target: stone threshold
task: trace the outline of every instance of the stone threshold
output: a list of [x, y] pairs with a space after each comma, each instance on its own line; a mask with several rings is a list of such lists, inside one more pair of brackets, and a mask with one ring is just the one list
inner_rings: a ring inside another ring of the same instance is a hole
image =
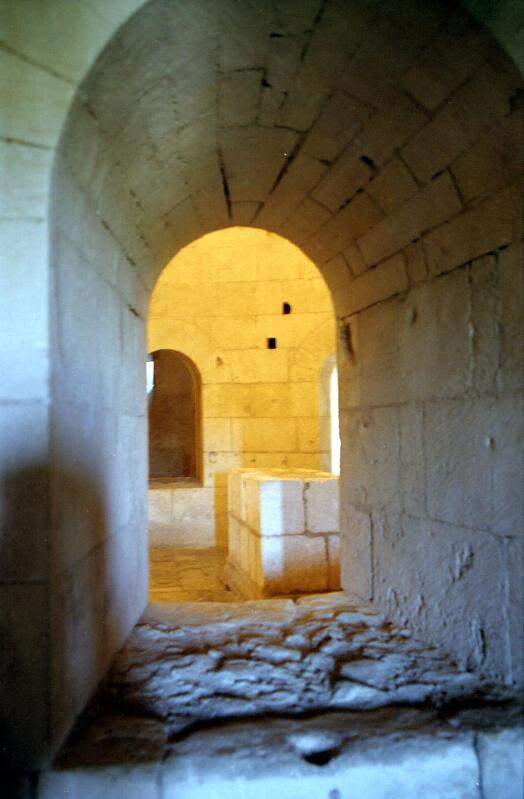
[[209, 722], [167, 742], [162, 722], [152, 719], [117, 719], [85, 747], [82, 758], [42, 776], [36, 799], [89, 799], [98, 795], [108, 799], [282, 799], [435, 799], [522, 799], [523, 737], [519, 707], [508, 705], [441, 711], [399, 707], [360, 712], [327, 712], [303, 718], [262, 718]]
[[89, 799], [98, 795], [108, 799], [401, 799], [522, 799], [522, 710], [511, 691], [457, 665], [366, 606], [352, 606], [343, 592], [294, 598], [236, 602], [188, 602], [150, 605], [113, 663], [111, 671], [58, 757], [54, 769], [41, 776], [38, 791], [30, 799]]

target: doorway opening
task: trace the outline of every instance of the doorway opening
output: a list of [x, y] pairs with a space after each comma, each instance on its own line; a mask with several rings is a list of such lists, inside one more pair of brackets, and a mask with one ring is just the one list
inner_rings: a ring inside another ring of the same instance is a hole
[[201, 449], [200, 444], [200, 398], [201, 390], [199, 373], [194, 364], [182, 353], [171, 350], [159, 350], [150, 354], [146, 365], [147, 375], [149, 434], [149, 481], [176, 482], [174, 481], [197, 482], [200, 474]]
[[331, 373], [329, 386], [330, 432], [330, 440], [331, 472], [337, 475], [340, 475], [340, 458], [341, 446], [340, 437], [339, 414], [338, 379], [338, 371], [336, 363]]
[[320, 431], [323, 449], [326, 453], [326, 469], [335, 475], [340, 476], [341, 443], [340, 436], [339, 403], [339, 378], [336, 353], [331, 353], [323, 362], [320, 373], [319, 386], [320, 421]]
[[[332, 467], [339, 464], [332, 445], [338, 434], [338, 414], [331, 420], [333, 379], [336, 374], [335, 319], [329, 290], [316, 266], [295, 245], [278, 235], [252, 228], [234, 227], [206, 235], [181, 250], [166, 266], [152, 294], [148, 325], [149, 355], [150, 485], [149, 489], [150, 597], [151, 601], [206, 600], [224, 601], [284, 592], [297, 593], [338, 588], [338, 481]], [[200, 480], [195, 482], [195, 425], [200, 428]], [[314, 520], [314, 503], [323, 501], [329, 510], [329, 520]], [[232, 497], [232, 478], [245, 494], [239, 505]], [[306, 546], [311, 560], [306, 569], [300, 564]], [[269, 515], [274, 519], [269, 529], [262, 518]]]

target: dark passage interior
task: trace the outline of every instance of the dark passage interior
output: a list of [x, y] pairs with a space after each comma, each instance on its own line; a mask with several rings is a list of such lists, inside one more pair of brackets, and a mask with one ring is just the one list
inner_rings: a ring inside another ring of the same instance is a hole
[[197, 478], [197, 446], [199, 419], [199, 395], [198, 376], [187, 358], [181, 354], [170, 350], [159, 350], [151, 354], [152, 372], [152, 387], [148, 394], [149, 400], [148, 410], [149, 418], [149, 463], [150, 479], [169, 478], [173, 480]]

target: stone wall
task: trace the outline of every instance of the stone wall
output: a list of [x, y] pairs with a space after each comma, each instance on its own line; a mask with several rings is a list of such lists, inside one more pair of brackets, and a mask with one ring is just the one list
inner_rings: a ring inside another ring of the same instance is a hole
[[148, 497], [148, 514], [149, 548], [168, 547], [199, 549], [206, 549], [218, 546], [223, 547], [227, 546], [227, 528], [223, 522], [217, 524], [216, 506], [223, 506], [223, 501], [216, 503], [214, 485], [204, 486], [196, 481], [166, 483], [154, 481], [149, 484]]
[[[188, 355], [200, 374], [202, 415], [203, 487], [198, 508], [203, 518], [215, 517], [215, 540], [210, 539], [208, 524], [189, 527], [182, 520], [195, 505], [197, 488], [188, 489], [188, 508], [177, 518], [157, 487], [148, 494], [154, 543], [167, 543], [170, 524], [172, 545], [196, 546], [227, 545], [227, 471], [239, 467], [329, 469], [330, 459], [328, 386], [323, 378], [324, 363], [336, 351], [336, 329], [330, 293], [316, 266], [295, 246], [280, 236], [255, 229], [235, 227], [208, 235], [181, 250], [162, 272], [150, 301], [148, 327], [149, 349], [170, 348]], [[167, 489], [178, 510], [182, 510], [184, 488]], [[267, 348], [272, 337], [276, 348]]]
[[94, 208], [82, 205], [81, 218], [75, 224], [61, 204], [78, 209], [67, 189], [67, 178], [57, 165], [53, 236], [54, 280], [51, 296], [51, 344], [53, 355], [50, 437], [51, 531], [51, 593], [50, 638], [52, 645], [51, 691], [54, 746], [60, 742], [106, 671], [113, 651], [120, 646], [147, 603], [147, 422], [145, 361], [147, 294], [137, 277], [134, 282], [126, 256], [100, 222]]
[[[146, 602], [146, 443], [143, 365], [147, 298], [160, 271], [177, 250], [212, 229], [253, 222], [287, 237], [306, 250], [327, 278], [340, 319], [384, 301], [381, 312], [388, 315], [392, 297], [419, 287], [428, 303], [453, 304], [453, 278], [486, 254], [496, 258], [499, 294], [491, 287], [486, 296], [515, 298], [515, 283], [505, 284], [512, 244], [521, 237], [519, 75], [492, 38], [454, 5], [383, 1], [377, 4], [314, 0], [256, 5], [226, 0], [176, 2], [28, 0], [5, 5], [2, 57], [6, 101], [1, 123], [2, 181], [2, 321], [7, 333], [2, 351], [2, 471], [6, 501], [2, 507], [2, 636], [8, 641], [4, 704], [10, 741], [22, 763], [49, 756], [49, 729], [57, 745]], [[458, 657], [486, 649], [484, 664], [495, 675], [514, 680], [520, 618], [518, 536], [489, 530], [474, 538], [495, 548], [489, 568], [467, 571], [459, 591], [443, 591], [438, 611], [460, 632], [452, 641], [437, 625], [428, 634]], [[414, 630], [424, 630], [409, 601], [435, 573], [455, 570], [455, 553], [425, 516], [421, 535], [394, 535], [397, 569], [387, 578]], [[502, 426], [520, 385], [518, 347], [508, 316], [497, 337], [512, 387], [489, 395], [465, 388], [456, 401], [472, 401], [474, 424], [458, 424], [466, 452], [476, 454], [476, 436], [489, 416]], [[511, 0], [495, 4], [470, 2], [512, 53], [522, 27], [522, 10]], [[447, 495], [450, 506], [466, 507], [467, 486], [483, 483], [484, 458], [470, 457], [470, 476], [461, 471]], [[355, 524], [345, 531], [353, 560], [368, 573], [370, 558]], [[484, 600], [496, 572], [503, 597], [496, 635]], [[391, 452], [377, 444], [365, 488], [372, 494]], [[492, 479], [511, 487], [507, 506], [513, 508], [522, 482], [501, 469]], [[454, 351], [455, 341], [437, 331], [431, 352]], [[452, 470], [454, 441], [447, 437], [438, 458]], [[511, 457], [512, 444], [499, 435], [497, 449], [482, 452]], [[457, 539], [467, 547], [471, 531], [464, 511]], [[471, 649], [471, 622], [477, 610], [480, 647]], [[499, 327], [498, 308], [486, 301], [486, 318]], [[351, 358], [352, 340], [344, 329], [340, 345]], [[412, 568], [413, 551], [421, 541], [421, 554]], [[414, 399], [417, 379], [405, 381]], [[472, 349], [489, 325], [468, 341]], [[51, 651], [55, 662], [53, 691], [50, 676]], [[53, 502], [48, 495], [52, 462]], [[93, 72], [90, 66], [109, 41]], [[347, 383], [340, 396], [347, 406]]]
[[[353, 348], [351, 357], [343, 356], [345, 382], [357, 389], [346, 393], [341, 419], [345, 471], [342, 515], [351, 534], [346, 538], [343, 582], [352, 596], [374, 600], [395, 619], [405, 621], [422, 637], [454, 653], [463, 665], [487, 670], [501, 678], [522, 679], [519, 662], [523, 644], [520, 610], [522, 599], [522, 528], [521, 453], [523, 437], [522, 362], [516, 355], [523, 328], [518, 320], [524, 297], [522, 289], [522, 249], [513, 244], [440, 275], [398, 297], [363, 309], [347, 318]], [[370, 571], [362, 572], [357, 565], [365, 557]], [[477, 247], [477, 236], [470, 237], [472, 253]], [[419, 248], [425, 269], [427, 255]]]
[[[94, 239], [85, 239], [61, 254], [69, 269], [57, 270], [56, 239], [52, 240], [52, 197], [60, 171], [53, 173], [60, 134], [77, 87], [111, 34], [141, 3], [137, 0], [115, 4], [28, 1], [2, 4], [1, 64], [3, 109], [0, 124], [0, 241], [0, 306], [2, 377], [0, 391], [0, 470], [2, 475], [0, 584], [1, 666], [0, 710], [3, 739], [0, 767], [37, 767], [47, 761], [101, 678], [114, 649], [122, 643], [147, 600], [145, 510], [144, 469], [145, 427], [130, 413], [117, 422], [110, 392], [104, 393], [108, 368], [115, 386], [119, 384], [119, 364], [141, 323], [128, 309], [122, 295], [135, 293], [128, 278], [118, 293], [105, 277], [123, 269], [115, 263], [121, 248], [106, 239], [98, 218], [91, 212], [81, 223], [74, 211], [71, 218], [94, 232]], [[76, 328], [68, 315], [52, 322], [58, 303], [50, 304], [59, 283], [64, 288], [64, 306], [72, 301], [69, 314], [77, 314]], [[50, 356], [60, 330], [61, 357]], [[107, 319], [110, 312], [118, 336], [108, 335]], [[122, 391], [130, 392], [131, 373], [126, 369]], [[78, 196], [61, 196], [66, 205], [72, 200], [79, 213]], [[123, 453], [133, 450], [136, 461], [133, 467]], [[56, 382], [57, 372], [68, 374], [64, 384]], [[79, 400], [75, 408], [68, 402], [73, 392]], [[91, 402], [97, 394], [101, 404]]]

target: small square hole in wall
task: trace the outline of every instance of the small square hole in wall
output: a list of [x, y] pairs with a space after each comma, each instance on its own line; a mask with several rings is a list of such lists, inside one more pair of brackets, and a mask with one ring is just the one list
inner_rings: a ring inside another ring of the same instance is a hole
[[288, 302], [284, 302], [282, 306], [282, 311], [283, 315], [287, 315], [291, 313], [291, 306]]
[[267, 338], [267, 348], [270, 349], [276, 349], [277, 347], [277, 342], [276, 338], [272, 337], [268, 337], [270, 338]]

